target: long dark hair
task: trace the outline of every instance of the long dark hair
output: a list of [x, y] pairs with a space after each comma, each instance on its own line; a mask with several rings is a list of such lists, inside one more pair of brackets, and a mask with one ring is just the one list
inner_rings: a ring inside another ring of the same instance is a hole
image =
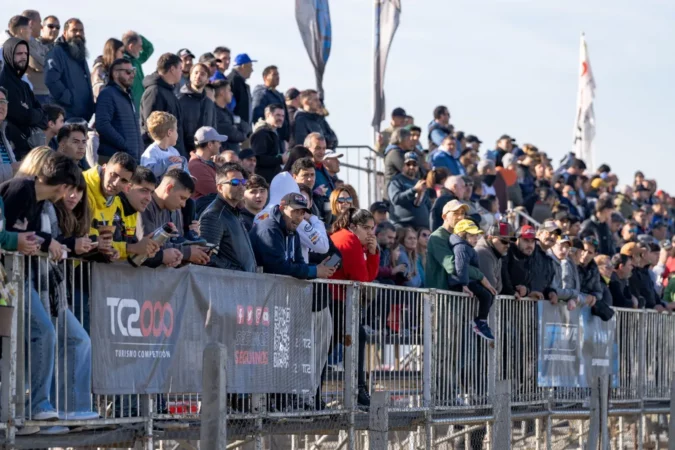
[[292, 168], [293, 163], [299, 159], [308, 157], [313, 159], [313, 155], [311, 151], [307, 148], [301, 145], [297, 145], [291, 149], [289, 153], [289, 158], [284, 166], [283, 171], [290, 172]]
[[343, 229], [348, 229], [352, 225], [365, 225], [370, 220], [374, 220], [373, 215], [367, 210], [354, 208], [352, 207], [345, 211], [336, 218], [332, 225], [331, 233], [334, 233]]
[[78, 182], [77, 190], [83, 193], [81, 200], [72, 211], [68, 210], [63, 199], [54, 204], [57, 215], [59, 227], [64, 237], [79, 237], [88, 236], [91, 222], [91, 215], [88, 204], [86, 180], [81, 173]]
[[123, 42], [115, 38], [109, 38], [104, 45], [102, 60], [106, 73], [109, 71], [113, 62], [116, 58], [116, 54], [119, 49], [124, 47]]

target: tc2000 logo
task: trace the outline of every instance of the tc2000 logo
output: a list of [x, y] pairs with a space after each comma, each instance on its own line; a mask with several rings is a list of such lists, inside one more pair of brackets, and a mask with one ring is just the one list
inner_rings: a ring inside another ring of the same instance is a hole
[[[139, 337], [148, 337], [152, 334], [155, 337], [159, 337], [163, 334], [166, 338], [172, 335], [174, 324], [174, 313], [170, 303], [145, 301], [142, 305], [135, 299], [123, 299], [112, 297], [107, 297], [107, 304], [110, 309], [111, 323], [111, 331], [112, 335], [116, 335], [117, 329], [122, 336]], [[127, 310], [126, 321], [123, 321], [123, 310]]]

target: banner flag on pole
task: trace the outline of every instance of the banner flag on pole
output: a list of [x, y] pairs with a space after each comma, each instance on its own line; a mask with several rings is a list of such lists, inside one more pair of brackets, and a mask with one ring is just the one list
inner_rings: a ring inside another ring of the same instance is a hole
[[317, 87], [320, 96], [323, 100], [323, 78], [326, 65], [330, 55], [332, 34], [330, 14], [328, 0], [296, 0], [296, 19], [303, 42], [312, 63], [314, 67]]
[[379, 125], [385, 118], [385, 108], [384, 79], [388, 55], [399, 23], [401, 11], [401, 0], [375, 0], [375, 13], [374, 66], [374, 106], [372, 126], [376, 129], [379, 129]]
[[596, 87], [584, 34], [582, 32], [580, 50], [579, 77], [579, 85], [577, 99], [577, 108], [574, 131], [574, 151], [576, 156], [584, 161], [590, 169], [594, 169], [594, 158], [592, 144], [596, 130], [596, 125], [593, 105], [595, 97], [595, 89]]

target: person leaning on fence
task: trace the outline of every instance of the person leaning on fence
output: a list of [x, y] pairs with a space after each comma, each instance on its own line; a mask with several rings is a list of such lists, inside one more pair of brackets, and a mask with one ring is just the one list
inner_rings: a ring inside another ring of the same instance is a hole
[[581, 294], [578, 274], [575, 267], [568, 259], [569, 251], [571, 247], [571, 239], [567, 236], [559, 236], [555, 245], [547, 252], [554, 264], [555, 273], [551, 287], [556, 290], [557, 298], [551, 301], [552, 304], [556, 304], [558, 300], [566, 302], [568, 311], [575, 309], [578, 303], [586, 303], [586, 297]]
[[614, 307], [629, 308], [637, 309], [639, 306], [639, 301], [632, 293], [630, 289], [629, 282], [633, 269], [632, 260], [632, 256], [624, 253], [615, 254], [611, 259], [611, 264], [613, 271], [609, 283], [609, 288], [612, 298]]
[[[31, 370], [29, 376], [30, 398], [26, 406], [31, 408], [29, 417], [34, 420], [53, 420], [60, 419], [82, 420], [98, 418], [98, 414], [91, 411], [91, 345], [89, 337], [67, 306], [67, 300], [56, 293], [56, 305], [44, 304], [38, 292], [40, 286], [27, 279], [25, 314], [31, 314], [24, 319], [28, 329], [25, 334], [29, 351], [28, 358]], [[67, 192], [77, 188], [81, 171], [73, 161], [63, 155], [52, 153], [46, 159], [37, 178], [15, 178], [0, 185], [0, 192], [6, 207], [5, 221], [10, 231], [23, 232], [33, 232], [43, 240], [40, 246], [41, 251], [48, 252], [51, 259], [57, 261], [63, 258], [64, 247], [50, 234], [42, 232], [42, 214], [44, 202], [57, 202], [63, 199]], [[67, 355], [68, 361], [60, 361], [58, 374], [54, 375], [54, 365], [57, 335], [51, 320], [50, 309], [59, 317], [59, 336], [67, 332], [68, 339], [58, 341], [59, 355]], [[58, 380], [58, 405], [62, 410], [58, 411], [53, 407], [51, 391], [55, 375]], [[46, 432], [63, 432], [63, 429], [51, 429]]]
[[603, 281], [598, 266], [595, 261], [597, 255], [598, 243], [593, 237], [587, 237], [582, 240], [576, 239], [573, 242], [573, 246], [570, 252], [578, 254], [569, 256], [577, 262], [577, 269], [580, 281], [580, 290], [582, 294], [593, 296], [597, 302], [603, 301], [605, 304], [604, 294], [606, 289], [603, 288]]
[[[361, 282], [373, 282], [379, 270], [381, 252], [378, 246], [374, 231], [375, 227], [373, 216], [369, 211], [350, 208], [337, 217], [332, 228], [331, 240], [342, 256], [342, 260], [340, 266], [331, 278], [337, 280], [345, 280]], [[367, 336], [363, 325], [359, 325], [358, 367], [357, 371], [358, 391], [358, 404], [362, 406], [370, 406], [370, 398], [366, 381], [365, 364], [365, 348], [367, 340]], [[344, 297], [346, 290], [336, 285], [333, 290], [333, 302], [331, 310], [333, 318], [335, 337], [332, 343], [343, 343], [345, 333], [344, 326]]]
[[498, 294], [502, 292], [502, 266], [504, 257], [508, 252], [509, 247], [516, 239], [512, 226], [504, 222], [498, 222], [490, 227], [486, 235], [481, 238], [476, 245], [475, 249], [478, 255], [479, 268]]
[[[215, 248], [210, 257], [209, 266], [216, 267], [223, 269], [251, 272], [256, 272], [256, 259], [250, 240], [248, 232], [241, 217], [241, 212], [238, 206], [244, 198], [247, 187], [247, 182], [244, 169], [238, 163], [227, 163], [218, 169], [216, 177], [218, 196], [206, 209], [201, 216], [199, 223], [201, 236]], [[265, 186], [258, 185], [258, 188], [266, 190]]]

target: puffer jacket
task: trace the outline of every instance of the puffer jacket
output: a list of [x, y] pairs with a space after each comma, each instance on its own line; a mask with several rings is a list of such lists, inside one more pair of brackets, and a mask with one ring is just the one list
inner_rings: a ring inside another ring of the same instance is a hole
[[99, 135], [99, 141], [98, 155], [109, 157], [118, 152], [125, 152], [132, 156], [136, 161], [140, 161], [140, 157], [144, 150], [141, 135], [138, 113], [134, 105], [129, 91], [125, 91], [112, 80], [99, 94], [96, 106], [96, 129]]
[[[178, 124], [181, 124], [183, 119], [181, 106], [174, 92], [174, 86], [168, 83], [156, 72], [145, 77], [143, 81], [143, 86], [145, 90], [142, 95], [140, 111], [140, 116], [143, 133], [144, 144], [147, 148], [153, 141], [147, 131], [147, 120], [151, 113], [155, 111], [161, 111], [171, 113], [177, 120]], [[189, 152], [185, 151], [182, 132], [179, 130], [177, 143], [174, 147], [185, 157], [189, 157]]]
[[178, 98], [182, 111], [182, 123], [178, 124], [182, 127], [183, 141], [185, 150], [188, 154], [195, 149], [194, 137], [197, 130], [204, 126], [217, 127], [215, 104], [206, 96], [205, 92], [198, 93], [192, 90], [189, 85], [185, 85], [180, 90]]
[[448, 274], [449, 281], [449, 285], [451, 289], [468, 285], [470, 281], [480, 281], [484, 276], [480, 270], [478, 256], [475, 249], [466, 241], [455, 234], [450, 235], [450, 244], [452, 248], [452, 252], [454, 257], [454, 273]]
[[576, 268], [578, 269], [581, 286], [581, 293], [588, 294], [595, 296], [598, 301], [604, 301], [604, 293], [606, 289], [606, 283], [603, 282], [597, 264], [592, 260], [585, 266], [580, 265]]
[[586, 220], [582, 225], [580, 233], [580, 237], [592, 236], [596, 238], [599, 244], [598, 253], [612, 257], [616, 250], [612, 233], [608, 225], [599, 221], [594, 214], [590, 219]]
[[496, 249], [483, 237], [478, 242], [475, 248], [478, 258], [480, 270], [497, 292], [498, 294], [501, 293], [503, 285], [502, 282], [502, 262], [504, 257], [496, 251]]
[[223, 269], [251, 272], [256, 272], [256, 260], [248, 233], [240, 219], [240, 210], [232, 207], [219, 195], [207, 208], [200, 217], [200, 236], [210, 244], [217, 246], [218, 251], [212, 255], [209, 265]]
[[255, 153], [257, 160], [256, 173], [262, 176], [270, 184], [275, 176], [281, 172], [282, 159], [282, 155], [284, 151], [283, 141], [280, 139], [276, 129], [263, 120], [259, 120], [255, 125], [251, 137], [251, 148]]
[[88, 122], [94, 113], [94, 103], [90, 72], [86, 60], [78, 61], [71, 57], [68, 48], [68, 44], [62, 36], [55, 41], [55, 45], [47, 56], [47, 67], [45, 77], [45, 82], [52, 96], [58, 104], [66, 110], [66, 119], [73, 117], [83, 118]]

